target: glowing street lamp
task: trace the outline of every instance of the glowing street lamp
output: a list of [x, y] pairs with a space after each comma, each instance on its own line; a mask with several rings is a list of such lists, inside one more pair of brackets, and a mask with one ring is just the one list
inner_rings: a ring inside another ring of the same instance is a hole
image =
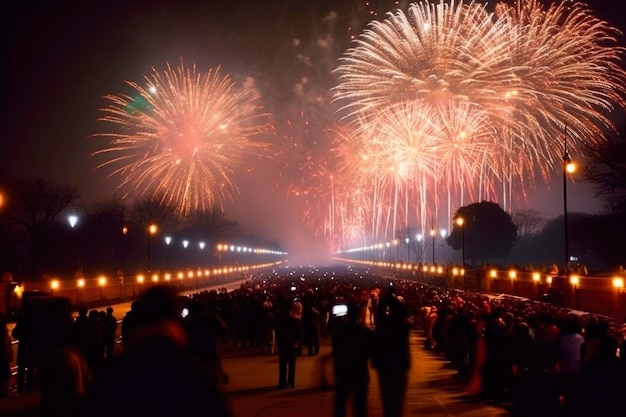
[[392, 242], [393, 244], [396, 248], [396, 263], [399, 259], [399, 241], [398, 239], [394, 239]]
[[58, 290], [60, 286], [60, 281], [55, 279], [50, 282], [50, 292], [52, 296], [54, 292], [54, 291]]
[[569, 278], [569, 283], [571, 284], [572, 290], [572, 303], [574, 308], [576, 308], [577, 302], [577, 296], [576, 291], [578, 286], [580, 282], [580, 279], [578, 275], [571, 275]]
[[418, 240], [418, 245], [420, 249], [422, 257], [422, 262], [424, 262], [424, 253], [422, 243], [423, 237], [422, 233], [418, 233], [416, 236], [417, 242]]
[[151, 271], [151, 245], [152, 235], [156, 234], [158, 230], [158, 226], [154, 224], [150, 224], [148, 227], [148, 251], [147, 268], [147, 272], [150, 273]]
[[410, 241], [409, 237], [406, 237], [405, 240], [405, 242], [407, 246], [407, 264], [410, 263], [410, 244], [409, 246]]
[[85, 286], [85, 279], [83, 278], [81, 278], [77, 280], [77, 294], [78, 302], [81, 302], [82, 300], [82, 293]]
[[78, 222], [79, 217], [76, 215], [69, 215], [68, 218], [68, 222], [71, 228], [73, 229], [76, 225]]
[[[75, 274], [74, 265], [75, 265], [74, 258], [76, 256], [76, 260], [77, 268], [78, 271], [80, 264], [80, 258], [78, 255], [78, 251], [76, 247], [75, 237], [72, 233], [69, 254], [70, 274]], [[78, 216], [74, 214], [70, 214], [67, 218], [70, 228], [74, 229], [77, 224], [79, 220]]]
[[434, 265], [435, 261], [435, 240], [436, 230], [434, 229], [434, 225], [433, 227], [430, 231], [430, 233], [432, 240], [432, 262]]
[[459, 216], [456, 220], [456, 224], [461, 228], [462, 240], [462, 266], [464, 269], [465, 265], [465, 233], [464, 218]]
[[564, 214], [564, 235], [565, 269], [565, 276], [567, 280], [569, 277], [569, 248], [568, 225], [567, 189], [567, 178], [568, 174], [572, 174], [576, 169], [575, 165], [572, 161], [567, 146], [567, 128], [565, 128], [564, 141], [563, 168], [563, 192]]
[[620, 301], [621, 295], [624, 290], [624, 280], [621, 276], [617, 276], [612, 279], [612, 285], [614, 289], [614, 293], [613, 310], [616, 317], [618, 316], [618, 310], [620, 305]]
[[104, 293], [103, 295], [104, 288], [106, 285], [107, 281], [106, 277], [102, 276], [98, 278], [98, 283], [100, 287], [100, 291], [101, 299], [105, 298], [104, 297]]

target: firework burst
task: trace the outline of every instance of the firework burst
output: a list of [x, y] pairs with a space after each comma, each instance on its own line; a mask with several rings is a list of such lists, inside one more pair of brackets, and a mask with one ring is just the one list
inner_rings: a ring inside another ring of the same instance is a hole
[[105, 97], [108, 103], [100, 120], [113, 125], [113, 132], [95, 135], [107, 139], [107, 146], [93, 153], [106, 158], [97, 168], [110, 170], [109, 176], [121, 179], [118, 189], [122, 191], [124, 197], [133, 196], [157, 198], [163, 203], [176, 207], [179, 214], [188, 214], [192, 211], [206, 211], [217, 207], [223, 210], [224, 201], [231, 200], [238, 189], [232, 177], [239, 171], [245, 169], [244, 162], [248, 156], [263, 156], [266, 145], [256, 137], [267, 128], [267, 119], [256, 103], [258, 96], [250, 84], [239, 90], [229, 76], [220, 75], [219, 69], [212, 69], [205, 73], [198, 72], [195, 66], [186, 69], [182, 63], [174, 68], [168, 64], [164, 72], [153, 69], [150, 75], [145, 76], [145, 86], [130, 81], [126, 82], [135, 95], [109, 95]]
[[[365, 168], [358, 167], [357, 158], [343, 158], [342, 177], [335, 181], [354, 182], [357, 176], [371, 195], [368, 218], [383, 220], [369, 224], [375, 236], [395, 234], [399, 225], [419, 224], [423, 227], [447, 205], [446, 223], [451, 217], [451, 208], [456, 204], [485, 199], [510, 201], [513, 188], [523, 197], [525, 187], [539, 178], [547, 181], [553, 172], [560, 172], [565, 127], [572, 151], [582, 156], [584, 147], [603, 141], [609, 131], [614, 130], [610, 112], [625, 105], [626, 72], [621, 65], [625, 49], [617, 43], [618, 31], [594, 16], [586, 5], [576, 2], [564, 2], [545, 5], [536, 0], [521, 0], [510, 6], [500, 2], [491, 14], [481, 2], [441, 1], [433, 3], [421, 2], [412, 4], [405, 10], [388, 14], [385, 20], [372, 22], [340, 59], [336, 72], [338, 80], [332, 94], [344, 119], [351, 127], [349, 135], [338, 135], [336, 149], [348, 148], [369, 162]], [[378, 213], [382, 210], [392, 213], [386, 217]]]

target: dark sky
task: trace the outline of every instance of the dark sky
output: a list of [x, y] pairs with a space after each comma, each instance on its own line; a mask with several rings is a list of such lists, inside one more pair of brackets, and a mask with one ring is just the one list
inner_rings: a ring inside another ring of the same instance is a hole
[[[1, 7], [6, 69], [1, 122], [0, 165], [5, 172], [25, 177], [41, 177], [58, 184], [77, 185], [86, 200], [100, 199], [112, 191], [113, 184], [103, 182], [102, 174], [94, 171], [94, 162], [90, 155], [98, 144], [89, 135], [98, 132], [98, 110], [104, 103], [102, 96], [123, 91], [125, 80], [141, 81], [153, 66], [162, 67], [165, 62], [176, 63], [182, 58], [188, 63], [196, 62], [200, 68], [221, 64], [228, 73], [241, 77], [260, 71], [255, 59], [264, 56], [264, 48], [281, 48], [280, 39], [307, 37], [319, 25], [322, 17], [332, 8], [345, 9], [347, 0], [239, 0], [235, 1], [139, 0], [41, 1], [7, 0]], [[241, 197], [233, 211], [235, 220], [268, 236], [283, 236], [288, 229], [303, 242], [311, 238], [300, 218], [297, 204], [285, 204], [285, 196], [271, 192], [270, 179], [264, 184], [241, 184]], [[542, 186], [529, 193], [529, 205], [540, 210], [547, 217], [559, 215], [563, 207], [557, 177], [550, 191]], [[612, 0], [588, 1], [600, 15], [625, 28], [621, 2]], [[577, 184], [571, 188], [571, 210], [595, 211], [600, 207], [589, 195], [588, 189]], [[286, 228], [283, 219], [293, 219]], [[290, 74], [282, 74], [288, 84]]]

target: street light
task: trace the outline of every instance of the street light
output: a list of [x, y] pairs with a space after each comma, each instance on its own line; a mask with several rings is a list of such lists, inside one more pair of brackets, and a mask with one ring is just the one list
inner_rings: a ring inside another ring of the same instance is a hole
[[50, 294], [51, 296], [54, 295], [54, 291], [58, 290], [60, 286], [59, 280], [58, 280], [55, 279], [50, 282]]
[[102, 276], [98, 278], [98, 283], [100, 287], [100, 298], [103, 299], [104, 297], [104, 288], [106, 285], [107, 281], [106, 277]]
[[410, 263], [410, 244], [409, 246], [410, 241], [409, 237], [406, 237], [405, 240], [407, 247], [407, 264]]
[[[72, 233], [70, 242], [69, 259], [70, 269], [69, 273], [76, 275], [80, 267], [80, 256], [78, 255], [78, 251], [76, 247], [76, 236]], [[70, 228], [74, 229], [78, 222], [79, 218], [76, 214], [70, 214], [67, 218]], [[74, 258], [76, 256], [76, 268], [74, 271], [74, 264], [75, 266]]]
[[433, 226], [431, 230], [430, 229], [430, 234], [432, 238], [432, 262], [434, 265], [435, 261], [435, 239], [436, 231]]
[[147, 272], [150, 273], [151, 271], [151, 243], [152, 235], [156, 234], [158, 227], [154, 224], [150, 224], [148, 227], [148, 247]]
[[394, 239], [392, 244], [396, 246], [396, 262], [399, 261], [399, 241], [398, 239]]
[[68, 218], [68, 222], [71, 228], [73, 229], [76, 225], [78, 221], [78, 216], [76, 215], [69, 215]]
[[77, 298], [79, 303], [82, 302], [82, 293], [85, 286], [85, 279], [83, 278], [81, 278], [77, 280]]
[[456, 224], [461, 228], [462, 238], [462, 268], [466, 267], [465, 266], [465, 235], [464, 218], [459, 216], [456, 220]]
[[416, 236], [422, 257], [422, 262], [424, 262], [424, 252], [422, 244], [423, 236], [420, 232]]
[[563, 192], [564, 214], [564, 235], [565, 269], [565, 278], [568, 279], [569, 275], [569, 248], [568, 225], [567, 193], [567, 174], [573, 173], [576, 169], [575, 165], [572, 161], [567, 146], [567, 128], [565, 128], [564, 139], [563, 169]]
[[440, 235], [442, 239], [443, 240], [444, 240], [444, 243], [443, 243], [441, 244], [443, 256], [444, 258], [444, 264], [447, 260], [445, 245], [444, 245], [445, 241], [445, 238], [447, 234], [447, 230], [442, 228], [441, 230], [440, 228]]

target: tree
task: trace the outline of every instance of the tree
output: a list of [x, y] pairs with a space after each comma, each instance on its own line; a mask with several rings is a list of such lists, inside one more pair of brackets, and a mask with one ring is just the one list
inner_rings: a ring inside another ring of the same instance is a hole
[[588, 160], [584, 170], [585, 179], [594, 185], [594, 190], [598, 198], [602, 199], [606, 208], [611, 212], [616, 213], [626, 213], [626, 125], [623, 125], [619, 131], [605, 141], [595, 146], [588, 148]]
[[[446, 238], [446, 242], [455, 250], [464, 249], [466, 260], [470, 260], [474, 266], [477, 260], [484, 263], [491, 259], [504, 258], [509, 254], [517, 238], [517, 226], [512, 222], [512, 217], [497, 204], [492, 202], [484, 201], [459, 208], [453, 218], [453, 228], [451, 234]], [[456, 224], [459, 218], [463, 218], [463, 225]]]
[[519, 259], [522, 264], [525, 264], [528, 258], [528, 250], [532, 241], [533, 237], [540, 233], [542, 228], [546, 221], [539, 213], [537, 210], [531, 209], [526, 209], [513, 212], [512, 217], [513, 223], [518, 227], [518, 238], [515, 246], [519, 251]]
[[23, 239], [26, 250], [25, 254], [27, 265], [27, 273], [31, 279], [41, 279], [41, 273], [50, 268], [56, 262], [57, 254], [54, 250], [58, 250], [60, 245], [54, 239], [54, 226], [59, 223], [59, 215], [69, 207], [77, 202], [79, 198], [76, 188], [71, 186], [60, 186], [49, 183], [41, 179], [17, 181], [10, 191], [12, 204], [8, 214], [17, 232]]
[[[79, 231], [81, 236], [80, 245], [85, 266], [90, 274], [103, 274], [111, 275], [126, 268], [133, 242], [137, 240], [137, 234], [129, 234], [126, 219], [127, 207], [117, 200], [95, 202], [89, 209]], [[138, 251], [135, 258], [139, 257]]]
[[[556, 264], [563, 268], [565, 255], [564, 226], [564, 216], [561, 215], [546, 222], [540, 232], [532, 238], [531, 250], [529, 250], [529, 256], [538, 263], [546, 265]], [[580, 225], [592, 216], [588, 213], [572, 212], [568, 214], [568, 229], [569, 251], [570, 255], [585, 259], [589, 258], [589, 246], [586, 241], [589, 237], [584, 237]]]

